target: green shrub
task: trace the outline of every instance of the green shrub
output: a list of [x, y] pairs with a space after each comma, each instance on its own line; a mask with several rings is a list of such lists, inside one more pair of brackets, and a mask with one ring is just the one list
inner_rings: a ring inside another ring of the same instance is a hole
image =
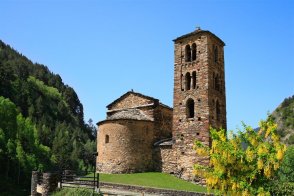
[[282, 196], [293, 195], [294, 191], [294, 182], [280, 182], [278, 183], [272, 183], [270, 189], [271, 195], [280, 196]]
[[291, 145], [292, 144], [294, 144], [294, 134], [290, 135], [290, 137], [288, 139], [287, 143]]

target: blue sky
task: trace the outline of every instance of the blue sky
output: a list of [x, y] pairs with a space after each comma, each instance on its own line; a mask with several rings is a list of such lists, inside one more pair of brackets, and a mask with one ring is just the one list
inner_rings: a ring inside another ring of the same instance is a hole
[[194, 31], [197, 26], [210, 31], [218, 36], [226, 43], [225, 52], [225, 63], [228, 129], [235, 129], [240, 126], [242, 121], [256, 128], [259, 120], [266, 118], [267, 112], [273, 111], [285, 98], [294, 94], [294, 5], [293, 1], [277, 0], [268, 1], [258, 0], [247, 1], [235, 0], [210, 0], [204, 1], [190, 0], [109, 0], [105, 1], [33, 0], [1, 0], [0, 39], [10, 45], [33, 61], [47, 65], [52, 72], [60, 74], [64, 82], [74, 88], [84, 106], [85, 120], [91, 118], [96, 122], [104, 119], [106, 110], [105, 106], [126, 92], [132, 89], [137, 92], [158, 98], [167, 105], [172, 106], [173, 100], [173, 39], [187, 33]]

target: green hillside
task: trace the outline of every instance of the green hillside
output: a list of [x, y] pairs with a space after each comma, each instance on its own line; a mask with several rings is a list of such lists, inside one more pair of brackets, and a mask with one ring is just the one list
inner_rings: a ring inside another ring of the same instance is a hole
[[293, 96], [285, 99], [276, 109], [271, 115], [275, 121], [278, 125], [278, 132], [281, 137], [281, 140], [285, 143], [289, 145], [290, 145], [294, 144], [294, 94]]
[[[85, 170], [94, 164], [93, 153], [96, 147], [95, 142], [95, 128], [90, 121], [87, 125], [84, 121], [83, 106], [73, 88], [63, 83], [62, 78], [57, 74], [52, 73], [45, 65], [31, 62], [30, 60], [0, 40], [0, 169], [0, 178], [7, 179], [11, 182], [28, 186], [30, 183], [31, 170], [38, 170], [43, 171], [69, 169], [80, 170]], [[0, 192], [5, 192], [6, 187], [0, 186]]]

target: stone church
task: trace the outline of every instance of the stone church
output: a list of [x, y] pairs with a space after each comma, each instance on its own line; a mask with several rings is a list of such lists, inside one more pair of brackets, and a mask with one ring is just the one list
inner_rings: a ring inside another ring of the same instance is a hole
[[97, 144], [98, 153], [97, 160], [97, 172], [102, 173], [124, 173], [154, 171], [159, 171], [174, 174], [186, 180], [194, 180], [193, 172], [193, 164], [197, 163], [207, 164], [209, 160], [198, 158], [192, 147], [196, 138], [201, 141], [206, 145], [210, 145], [209, 127], [221, 128], [226, 128], [226, 107], [225, 84], [224, 57], [224, 49], [225, 43], [218, 37], [209, 31], [199, 29], [179, 37], [174, 40], [174, 87], [173, 108], [163, 104], [158, 99], [141, 94], [137, 92], [129, 91], [111, 103], [107, 107], [107, 116], [105, 120], [97, 123], [98, 127]]

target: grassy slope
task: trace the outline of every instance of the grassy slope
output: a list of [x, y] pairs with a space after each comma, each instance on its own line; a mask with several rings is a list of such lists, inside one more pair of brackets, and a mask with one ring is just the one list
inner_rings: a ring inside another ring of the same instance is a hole
[[[180, 190], [198, 192], [206, 192], [206, 188], [180, 179], [168, 174], [155, 172], [149, 172], [147, 173], [123, 174], [100, 174], [100, 181], [103, 182], [119, 183], [124, 184], [143, 186], [150, 187], [168, 189]], [[93, 176], [93, 174], [89, 174], [88, 176]]]

